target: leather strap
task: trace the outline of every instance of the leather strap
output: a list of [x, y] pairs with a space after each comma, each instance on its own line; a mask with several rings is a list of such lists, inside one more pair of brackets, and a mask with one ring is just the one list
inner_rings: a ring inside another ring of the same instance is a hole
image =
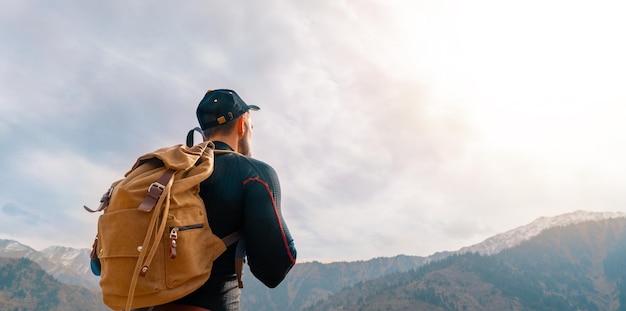
[[144, 212], [151, 212], [155, 206], [164, 190], [166, 186], [175, 173], [176, 171], [169, 168], [158, 180], [150, 185], [146, 196], [137, 209]]
[[103, 195], [101, 198], [100, 203], [98, 209], [94, 210], [84, 205], [83, 208], [89, 212], [93, 213], [98, 212], [103, 210], [108, 206], [114, 187], [115, 186], [111, 186]]
[[226, 246], [227, 247], [231, 246], [233, 244], [238, 241], [241, 237], [241, 233], [238, 231], [237, 231], [230, 234], [223, 238], [222, 239], [222, 240]]

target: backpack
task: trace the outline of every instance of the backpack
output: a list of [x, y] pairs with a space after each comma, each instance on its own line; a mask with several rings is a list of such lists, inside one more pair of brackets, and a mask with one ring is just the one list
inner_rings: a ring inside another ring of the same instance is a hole
[[100, 207], [96, 210], [83, 207], [90, 212], [104, 211], [98, 220], [97, 236], [92, 249], [92, 271], [101, 277], [100, 283], [104, 304], [115, 310], [126, 310], [164, 304], [185, 296], [204, 284], [209, 278], [214, 260], [222, 254], [228, 246], [237, 241], [239, 233], [234, 233], [222, 239], [213, 234], [209, 226], [204, 203], [199, 194], [199, 184], [213, 173], [214, 147], [213, 142], [206, 141], [194, 146], [178, 145], [160, 149], [139, 157], [123, 179], [114, 182], [102, 198]]

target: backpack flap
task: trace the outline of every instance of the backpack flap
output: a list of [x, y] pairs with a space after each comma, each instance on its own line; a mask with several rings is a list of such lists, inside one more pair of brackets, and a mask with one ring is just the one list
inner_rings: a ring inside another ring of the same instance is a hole
[[212, 162], [208, 165], [212, 171], [208, 174], [212, 173], [213, 163], [213, 152], [215, 148], [214, 144], [208, 140], [191, 147], [184, 145], [177, 145], [170, 147], [163, 148], [139, 157], [131, 171], [135, 169], [147, 161], [153, 158], [156, 158], [162, 161], [165, 167], [176, 170], [186, 170], [193, 167], [199, 161], [208, 161]]

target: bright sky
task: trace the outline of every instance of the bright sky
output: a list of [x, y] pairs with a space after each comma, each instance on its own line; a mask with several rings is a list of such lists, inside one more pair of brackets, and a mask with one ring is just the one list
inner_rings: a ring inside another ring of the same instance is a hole
[[621, 1], [467, 1], [455, 0], [421, 1], [400, 0], [338, 1], [184, 1], [155, 4], [123, 1], [23, 1], [4, 1], [0, 15], [0, 159], [0, 238], [14, 239], [38, 249], [53, 245], [90, 248], [98, 216], [82, 211], [82, 204], [96, 206], [103, 191], [130, 168], [137, 156], [155, 149], [183, 142], [187, 130], [196, 126], [195, 109], [207, 88], [233, 88], [249, 103], [263, 107], [255, 113], [254, 156], [274, 166], [281, 178], [284, 216], [294, 237], [300, 260], [360, 260], [401, 254], [426, 256], [439, 251], [452, 251], [541, 218], [583, 209], [593, 211], [626, 211], [624, 188], [626, 184], [626, 56], [626, 5]]

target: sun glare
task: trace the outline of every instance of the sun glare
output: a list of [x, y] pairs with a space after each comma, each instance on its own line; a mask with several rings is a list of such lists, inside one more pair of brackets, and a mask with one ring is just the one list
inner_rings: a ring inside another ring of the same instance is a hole
[[626, 76], [626, 41], [619, 39], [626, 23], [619, 13], [626, 5], [619, 2], [595, 2], [545, 1], [517, 2], [485, 1], [478, 2], [442, 1], [432, 5], [426, 10], [398, 10], [397, 27], [403, 29], [404, 49], [397, 51], [403, 61], [412, 60], [403, 66], [407, 71], [406, 77], [417, 72], [431, 93], [432, 105], [462, 106], [467, 120], [489, 150], [517, 153], [545, 161], [592, 162], [607, 151], [624, 153], [623, 148], [617, 145], [615, 132], [621, 121], [616, 111], [626, 112], [624, 107]]

